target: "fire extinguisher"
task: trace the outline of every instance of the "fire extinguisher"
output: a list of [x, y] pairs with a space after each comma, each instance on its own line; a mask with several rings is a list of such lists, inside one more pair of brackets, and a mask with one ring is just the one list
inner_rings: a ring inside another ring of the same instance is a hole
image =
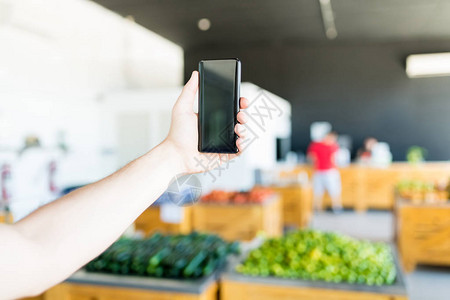
[[2, 201], [3, 207], [3, 214], [2, 219], [1, 221], [6, 223], [8, 224], [12, 224], [13, 222], [13, 215], [11, 214], [10, 207], [10, 202], [11, 196], [10, 191], [11, 171], [11, 167], [10, 165], [5, 163], [1, 166], [0, 175], [1, 203]]
[[6, 163], [2, 165], [0, 178], [1, 176], [1, 183], [0, 181], [1, 187], [1, 196], [2, 200], [6, 206], [8, 206], [11, 195], [9, 189], [11, 177], [11, 166]]
[[55, 180], [57, 168], [57, 164], [55, 160], [52, 160], [49, 164], [49, 188], [50, 192], [55, 194], [56, 193], [58, 192], [58, 189], [55, 183]]

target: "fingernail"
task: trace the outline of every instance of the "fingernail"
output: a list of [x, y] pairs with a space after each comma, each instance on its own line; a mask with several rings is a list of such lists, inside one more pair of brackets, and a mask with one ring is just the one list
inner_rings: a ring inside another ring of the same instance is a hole
[[191, 75], [191, 78], [193, 78], [195, 73], [195, 71], [193, 71]]

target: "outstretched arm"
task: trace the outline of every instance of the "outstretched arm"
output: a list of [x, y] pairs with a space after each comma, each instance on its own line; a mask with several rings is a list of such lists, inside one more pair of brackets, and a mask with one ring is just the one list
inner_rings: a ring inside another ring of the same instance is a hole
[[[146, 154], [132, 162], [113, 174], [97, 182], [79, 189], [41, 208], [13, 225], [0, 225], [0, 277], [1, 289], [0, 298], [9, 299], [38, 294], [65, 279], [112, 244], [137, 217], [163, 193], [172, 178], [178, 174], [204, 171], [195, 166], [193, 157], [201, 155], [197, 150], [197, 117], [192, 109], [198, 85], [198, 73], [194, 72], [174, 107], [170, 132], [166, 140]], [[242, 97], [241, 108], [246, 108], [249, 102]], [[237, 119], [242, 123], [244, 119], [241, 112]], [[239, 135], [240, 124], [235, 129]], [[238, 148], [241, 143], [238, 138]]]

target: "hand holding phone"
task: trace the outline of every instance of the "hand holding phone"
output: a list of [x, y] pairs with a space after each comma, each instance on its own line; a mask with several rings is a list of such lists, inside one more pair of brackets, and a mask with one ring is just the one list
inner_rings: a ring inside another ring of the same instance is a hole
[[[203, 153], [198, 150], [199, 139], [198, 134], [199, 125], [198, 116], [193, 110], [194, 103], [197, 99], [197, 93], [199, 86], [199, 73], [195, 70], [186, 84], [173, 108], [172, 113], [170, 129], [168, 136], [162, 143], [166, 149], [172, 156], [174, 165], [178, 166], [179, 174], [204, 172], [214, 168], [223, 163], [232, 159], [241, 153], [244, 144], [246, 116], [244, 112], [240, 111], [237, 115], [237, 124], [234, 129], [235, 132], [239, 137], [236, 142], [239, 152], [230, 154], [216, 153]], [[239, 100], [239, 109], [246, 109], [249, 105], [248, 99], [241, 97]]]

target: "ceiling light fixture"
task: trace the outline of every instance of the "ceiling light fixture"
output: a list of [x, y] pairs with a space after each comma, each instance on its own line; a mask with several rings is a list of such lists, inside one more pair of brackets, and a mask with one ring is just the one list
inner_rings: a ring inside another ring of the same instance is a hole
[[422, 54], [409, 55], [406, 60], [406, 70], [407, 76], [411, 78], [426, 77], [431, 77], [450, 76], [450, 52], [444, 53]]
[[331, 5], [331, 0], [319, 0], [319, 1], [321, 12], [326, 37], [331, 40], [335, 39], [337, 36], [337, 30], [335, 24], [334, 14]]
[[203, 18], [199, 20], [197, 26], [198, 24], [198, 28], [202, 31], [206, 31], [210, 29], [211, 25], [211, 24], [210, 20], [206, 18]]

